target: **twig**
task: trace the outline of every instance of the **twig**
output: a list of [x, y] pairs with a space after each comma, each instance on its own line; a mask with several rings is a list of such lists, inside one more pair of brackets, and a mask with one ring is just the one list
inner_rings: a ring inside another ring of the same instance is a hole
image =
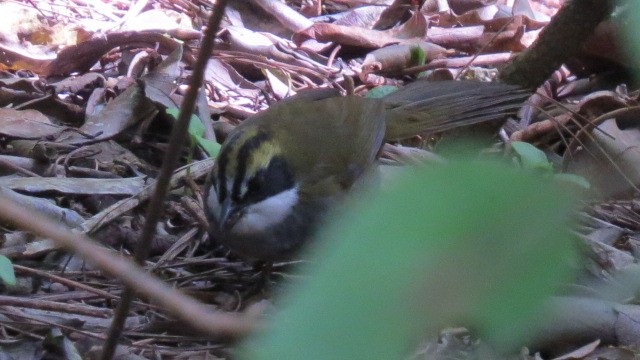
[[0, 295], [0, 306], [18, 306], [22, 308], [31, 308], [50, 311], [84, 315], [94, 317], [98, 317], [107, 318], [113, 316], [113, 311], [110, 309], [100, 308], [88, 305], [78, 304], [71, 304], [45, 300], [39, 299], [32, 299], [19, 297]]
[[507, 62], [515, 56], [509, 53], [497, 53], [495, 54], [487, 54], [483, 55], [454, 58], [438, 59], [432, 61], [427, 64], [413, 67], [407, 68], [402, 71], [402, 75], [410, 75], [419, 73], [423, 71], [441, 68], [459, 67], [462, 68], [471, 65], [481, 66], [502, 64]]
[[94, 288], [88, 285], [65, 278], [57, 275], [51, 274], [47, 272], [23, 266], [17, 264], [13, 264], [14, 268], [17, 272], [27, 273], [47, 278], [55, 282], [71, 287], [78, 288], [102, 297], [106, 299], [119, 300], [119, 296], [114, 295], [106, 291]]
[[[223, 16], [227, 0], [217, 0], [208, 21], [206, 30], [203, 37], [199, 54], [193, 69], [189, 86], [180, 109], [177, 121], [174, 125], [166, 152], [162, 164], [153, 196], [148, 206], [145, 223], [143, 227], [141, 236], [135, 250], [135, 261], [142, 265], [148, 254], [157, 223], [162, 213], [164, 200], [168, 191], [172, 174], [177, 165], [188, 127], [197, 99], [199, 90], [202, 85], [207, 64], [214, 48], [214, 41]], [[102, 360], [111, 360], [113, 356], [132, 301], [135, 293], [135, 288], [140, 284], [127, 284], [121, 297], [121, 302], [114, 317], [107, 340], [103, 348]]]
[[503, 25], [488, 42], [483, 45], [472, 57], [469, 61], [466, 66], [465, 66], [459, 71], [454, 80], [459, 80], [460, 76], [462, 76], [473, 63], [480, 54], [489, 46], [494, 43], [494, 42], [503, 31], [514, 21], [515, 17], [513, 17]]
[[45, 319], [39, 316], [28, 314], [21, 310], [16, 307], [10, 306], [2, 306], [0, 309], [4, 310], [6, 316], [11, 317], [18, 317], [25, 320], [29, 320], [33, 323], [42, 324], [44, 328], [59, 328], [67, 331], [71, 333], [76, 332], [85, 335], [85, 336], [102, 340], [105, 338], [104, 335], [80, 329], [76, 327]]
[[[82, 223], [81, 227], [89, 234], [94, 233], [103, 226], [124, 213], [133, 209], [152, 196], [153, 186], [156, 183], [154, 182], [137, 194], [131, 197], [119, 201], [96, 214]], [[206, 159], [189, 164], [178, 170], [174, 173], [171, 179], [171, 186], [176, 186], [188, 174], [195, 178], [202, 176], [210, 171], [214, 163], [212, 159]]]
[[5, 167], [18, 173], [20, 173], [27, 176], [34, 177], [41, 177], [40, 175], [13, 163], [3, 158], [0, 158], [0, 167]]
[[190, 323], [194, 328], [207, 334], [216, 335], [224, 334], [232, 336], [241, 335], [254, 328], [256, 324], [245, 316], [216, 312], [145, 272], [128, 259], [117, 255], [112, 251], [95, 243], [85, 235], [72, 231], [67, 227], [38, 213], [26, 208], [4, 196], [0, 195], [0, 217], [14, 225], [38, 235], [52, 239], [58, 246], [85, 258], [95, 266], [110, 275], [121, 280], [124, 284], [134, 287], [139, 294], [151, 298], [169, 312], [178, 318]]

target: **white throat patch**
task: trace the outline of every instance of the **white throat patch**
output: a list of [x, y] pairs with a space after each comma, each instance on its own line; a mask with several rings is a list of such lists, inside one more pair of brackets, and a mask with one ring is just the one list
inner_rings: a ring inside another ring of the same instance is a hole
[[251, 205], [245, 208], [243, 216], [239, 219], [231, 231], [240, 235], [245, 234], [251, 234], [262, 231], [284, 220], [291, 212], [293, 207], [298, 201], [298, 189], [297, 186], [277, 194], [259, 202]]

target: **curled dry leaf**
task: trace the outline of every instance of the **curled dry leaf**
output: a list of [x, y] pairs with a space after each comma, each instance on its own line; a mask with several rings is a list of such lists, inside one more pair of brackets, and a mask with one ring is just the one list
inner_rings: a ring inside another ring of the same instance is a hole
[[408, 67], [422, 65], [416, 62], [414, 54], [418, 46], [425, 53], [425, 61], [428, 62], [435, 59], [444, 57], [455, 52], [429, 42], [419, 42], [412, 44], [399, 44], [387, 46], [370, 52], [365, 58], [362, 65], [362, 72], [360, 77], [364, 82], [368, 74], [375, 73], [380, 73], [391, 74]]
[[460, 48], [462, 44], [468, 44], [477, 41], [484, 34], [485, 28], [481, 25], [477, 25], [475, 26], [458, 27], [456, 28], [430, 27], [427, 33], [427, 40], [435, 44], [449, 48]]
[[0, 62], [0, 70], [11, 70], [28, 69], [36, 73], [43, 73], [49, 64], [55, 59], [55, 55], [41, 54], [33, 54], [25, 51], [25, 50], [2, 44], [0, 44], [0, 51], [2, 54], [2, 62]]
[[88, 138], [84, 135], [74, 133], [64, 139], [59, 140], [76, 145], [95, 142], [109, 139], [115, 136], [130, 126], [144, 119], [153, 115], [157, 110], [156, 106], [146, 96], [143, 88], [139, 83], [135, 83], [106, 105], [102, 111], [95, 115], [88, 116], [86, 122], [79, 130], [84, 134], [88, 134], [94, 137]]
[[387, 31], [381, 31], [323, 23], [316, 23], [312, 26], [295, 34], [293, 38], [297, 45], [310, 38], [320, 41], [331, 41], [343, 45], [347, 45], [365, 48], [379, 48], [388, 45], [398, 43], [422, 40], [425, 36], [427, 31], [427, 22], [424, 16], [420, 13], [415, 13], [410, 19], [401, 26]]
[[488, 31], [496, 31], [508, 24], [507, 26], [524, 26], [529, 30], [537, 30], [547, 25], [548, 21], [544, 20], [538, 20], [522, 15], [516, 15], [501, 13], [499, 8], [494, 6], [490, 6], [479, 10], [470, 11], [461, 15], [456, 15], [449, 12], [438, 14], [438, 23], [440, 27], [469, 26], [482, 25], [487, 27]]
[[386, 7], [378, 6], [364, 6], [362, 7], [355, 8], [346, 12], [333, 15], [337, 18], [334, 23], [338, 25], [362, 27], [363, 28], [372, 28], [383, 12]]
[[535, 26], [529, 27], [529, 24], [534, 21], [522, 16], [514, 16], [506, 18], [499, 18], [487, 20], [483, 20], [478, 17], [468, 20], [467, 26], [459, 27], [430, 27], [427, 34], [427, 40], [448, 48], [452, 48], [471, 53], [475, 53], [479, 51], [488, 52], [513, 51], [517, 52], [523, 50], [537, 38], [538, 30], [542, 27], [543, 23], [539, 22], [535, 22]]
[[266, 59], [271, 59], [295, 66], [318, 68], [326, 71], [331, 69], [313, 59], [307, 54], [297, 49], [295, 45], [288, 41], [273, 34], [256, 32], [244, 28], [236, 27], [228, 27], [227, 31], [229, 43], [231, 50], [242, 53], [252, 54], [255, 56], [262, 56]]
[[[136, 32], [126, 31], [110, 33], [103, 36], [96, 36], [86, 41], [73, 46], [67, 47], [60, 51], [57, 56], [53, 61], [49, 61], [44, 68], [36, 69], [30, 69], [35, 72], [40, 73], [46, 76], [61, 75], [66, 75], [75, 72], [85, 72], [91, 68], [101, 57], [115, 47], [131, 44], [146, 44], [152, 48], [158, 46], [158, 51], [163, 54], [169, 54], [182, 45], [177, 41], [167, 36], [161, 31], [144, 31]], [[190, 53], [184, 55], [184, 61], [190, 64], [194, 63], [194, 59]]]
[[205, 79], [213, 84], [217, 92], [223, 92], [225, 97], [235, 97], [239, 96], [243, 98], [255, 99], [261, 94], [261, 90], [254, 84], [245, 78], [234, 68], [227, 63], [220, 60], [212, 58], [208, 62], [205, 72]]

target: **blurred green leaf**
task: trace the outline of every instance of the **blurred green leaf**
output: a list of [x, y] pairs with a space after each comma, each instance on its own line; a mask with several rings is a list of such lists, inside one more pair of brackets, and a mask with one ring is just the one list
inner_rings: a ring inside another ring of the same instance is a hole
[[481, 331], [480, 336], [505, 349], [519, 346], [527, 330], [535, 328], [536, 313], [561, 282], [568, 280], [574, 251], [568, 235], [567, 224], [573, 204], [566, 192], [555, 186], [550, 178], [498, 164], [461, 161], [438, 167], [408, 169], [393, 185], [375, 194], [359, 195], [357, 202], [338, 212], [323, 230], [309, 255], [316, 260], [303, 270], [310, 276], [294, 286], [267, 330], [252, 339], [243, 347], [240, 359], [404, 359], [427, 331], [436, 331], [444, 326], [470, 326]]
[[[188, 131], [194, 143], [202, 147], [207, 154], [211, 157], [217, 156], [221, 146], [216, 142], [212, 140], [204, 138], [205, 128], [201, 120], [197, 116], [192, 114], [189, 125]], [[177, 119], [179, 112], [179, 108], [169, 108], [165, 111], [172, 116]]]
[[0, 279], [7, 285], [12, 286], [16, 285], [16, 279], [15, 274], [11, 260], [4, 255], [0, 255]]
[[532, 145], [526, 142], [514, 141], [511, 145], [516, 154], [520, 157], [521, 164], [524, 169], [535, 170], [546, 170], [550, 171], [554, 169], [552, 165], [548, 160], [544, 152]]

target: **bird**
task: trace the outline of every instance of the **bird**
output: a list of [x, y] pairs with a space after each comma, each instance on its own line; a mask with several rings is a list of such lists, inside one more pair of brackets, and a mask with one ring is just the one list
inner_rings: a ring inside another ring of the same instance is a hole
[[209, 238], [213, 243], [223, 245], [233, 252], [247, 259], [269, 262], [293, 260], [313, 235], [328, 212], [343, 202], [357, 182], [373, 168], [385, 142], [398, 140], [422, 133], [439, 133], [463, 125], [468, 125], [503, 119], [516, 113], [530, 93], [515, 85], [473, 81], [415, 81], [382, 98], [369, 98], [353, 95], [341, 96], [338, 90], [325, 88], [299, 92], [246, 119], [231, 132], [222, 145], [213, 168], [206, 181], [204, 193], [204, 210], [209, 223]]

